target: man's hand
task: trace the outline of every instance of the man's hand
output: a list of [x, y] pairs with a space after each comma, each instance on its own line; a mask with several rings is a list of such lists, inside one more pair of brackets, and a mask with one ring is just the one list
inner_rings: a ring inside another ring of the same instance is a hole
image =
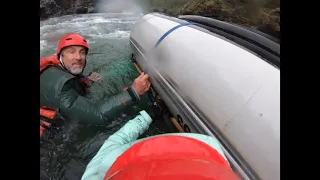
[[94, 72], [90, 73], [90, 74], [87, 78], [95, 82], [99, 81], [101, 79], [101, 75], [99, 73]]
[[134, 81], [132, 86], [138, 94], [140, 96], [144, 94], [144, 93], [148, 91], [151, 85], [150, 81], [149, 80], [149, 75], [142, 72], [140, 76], [134, 80]]

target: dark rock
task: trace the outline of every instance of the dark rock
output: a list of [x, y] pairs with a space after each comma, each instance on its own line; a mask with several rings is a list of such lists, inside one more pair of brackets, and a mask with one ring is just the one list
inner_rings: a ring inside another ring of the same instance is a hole
[[274, 37], [278, 39], [280, 39], [280, 29], [273, 28], [275, 27], [271, 24], [265, 24], [263, 25], [262, 25], [258, 27], [257, 26], [257, 30], [258, 30]]
[[77, 14], [84, 14], [88, 12], [88, 8], [86, 7], [80, 7], [76, 9], [75, 12]]
[[96, 12], [94, 7], [93, 6], [89, 6], [87, 13], [95, 13]]
[[96, 1], [97, 0], [40, 0], [40, 7], [39, 12], [40, 20], [43, 20], [49, 18], [54, 17], [71, 14], [78, 14], [91, 13], [95, 12], [95, 8], [94, 8]]
[[280, 8], [276, 8], [271, 11], [272, 13], [280, 15]]
[[154, 8], [150, 8], [149, 12], [154, 12], [167, 13], [167, 9], [166, 8], [158, 7], [152, 7]]
[[259, 1], [253, 0], [193, 0], [187, 3], [177, 11], [174, 15], [197, 15], [209, 17], [239, 25], [256, 29], [275, 37], [280, 39], [280, 9], [278, 5], [280, 0], [261, 0]]
[[54, 1], [49, 0], [45, 2], [40, 0], [40, 8], [39, 10], [40, 20], [47, 18], [48, 18], [52, 15], [55, 14], [59, 14], [59, 10], [60, 11], [58, 6], [57, 5]]

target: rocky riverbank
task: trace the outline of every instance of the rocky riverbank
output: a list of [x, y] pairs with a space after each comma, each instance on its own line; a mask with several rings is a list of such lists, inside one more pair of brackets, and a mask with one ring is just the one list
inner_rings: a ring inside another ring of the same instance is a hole
[[[159, 12], [163, 12], [173, 16], [184, 15], [198, 15], [216, 18], [216, 19], [241, 25], [259, 30], [280, 39], [280, 0], [188, 0], [112, 0], [88, 0], [40, 0], [40, 20], [48, 18], [71, 14], [77, 14], [101, 12], [101, 9], [111, 12], [121, 12], [131, 8], [131, 9], [143, 9], [145, 13], [158, 11]], [[101, 5], [97, 6], [95, 5], [103, 1], [105, 7], [101, 8]], [[140, 8], [132, 8], [134, 5]]]
[[275, 0], [192, 0], [187, 3], [176, 11], [170, 13], [173, 15], [198, 15], [216, 18], [216, 19], [237, 24], [244, 26], [253, 28], [261, 31], [280, 39], [280, 2]]
[[93, 0], [40, 0], [40, 11], [39, 9], [40, 20], [43, 20], [52, 17], [56, 17], [64, 15], [74, 14], [93, 13], [95, 12], [94, 3], [96, 2]]

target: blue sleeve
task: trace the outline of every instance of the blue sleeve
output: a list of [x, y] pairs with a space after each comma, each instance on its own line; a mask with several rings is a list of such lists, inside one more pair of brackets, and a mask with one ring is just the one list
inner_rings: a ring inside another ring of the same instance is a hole
[[138, 137], [148, 129], [152, 121], [151, 117], [150, 117], [146, 111], [141, 111], [139, 115], [137, 115], [134, 119], [130, 120], [120, 129], [106, 140], [95, 156], [92, 159], [87, 166], [85, 171], [82, 177], [82, 180], [88, 179], [92, 180], [101, 179], [108, 170], [116, 158], [122, 154], [125, 150], [131, 146]]
[[143, 133], [148, 129], [150, 124], [151, 124], [152, 120], [151, 118], [146, 111], [141, 111], [139, 116], [138, 114], [134, 119], [128, 121], [122, 128], [112, 135], [106, 140], [104, 144], [104, 145], [100, 148], [105, 150], [108, 149], [113, 149], [123, 145], [126, 144], [130, 143], [136, 140]]

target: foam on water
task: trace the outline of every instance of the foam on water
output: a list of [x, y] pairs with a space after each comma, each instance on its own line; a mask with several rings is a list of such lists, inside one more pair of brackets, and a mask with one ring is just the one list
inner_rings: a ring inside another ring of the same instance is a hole
[[40, 40], [40, 50], [42, 50], [47, 44], [45, 40]]
[[43, 48], [44, 42], [46, 42], [45, 45], [52, 47], [56, 46], [60, 38], [64, 35], [68, 33], [78, 33], [89, 39], [87, 40], [92, 42], [90, 43], [95, 43], [97, 38], [105, 39], [108, 38], [119, 38], [121, 39], [129, 37], [131, 28], [136, 21], [139, 17], [139, 15], [133, 16], [130, 14], [116, 14], [100, 14], [78, 15], [72, 15], [64, 16], [60, 18], [52, 18], [45, 21], [40, 22], [40, 50], [44, 49]]
[[108, 38], [128, 38], [130, 35], [130, 31], [115, 30], [114, 32], [106, 34], [89, 34], [90, 37], [97, 38], [107, 39]]

